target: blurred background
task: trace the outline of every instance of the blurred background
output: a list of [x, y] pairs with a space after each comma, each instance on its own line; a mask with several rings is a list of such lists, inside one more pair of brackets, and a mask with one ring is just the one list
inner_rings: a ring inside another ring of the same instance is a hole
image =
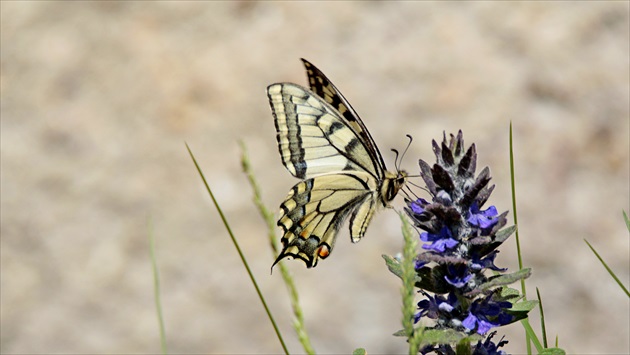
[[[170, 353], [277, 353], [282, 351], [245, 272], [184, 146], [190, 144], [237, 236], [292, 352], [302, 352], [292, 330], [289, 300], [279, 273], [269, 274], [274, 257], [268, 246], [265, 226], [251, 202], [251, 191], [240, 169], [238, 139], [246, 143], [267, 204], [275, 211], [295, 181], [280, 163], [265, 87], [273, 82], [307, 83], [299, 57], [312, 61], [338, 86], [362, 117], [393, 170], [392, 148], [403, 149], [409, 133], [415, 138], [402, 167], [417, 174], [417, 158], [432, 162], [431, 140], [462, 129], [467, 144], [477, 144], [478, 170], [489, 165], [496, 188], [490, 202], [501, 211], [511, 209], [508, 146], [508, 124], [513, 123], [520, 234], [525, 265], [534, 269], [527, 289], [531, 298], [538, 286], [544, 300], [548, 335], [571, 353], [629, 353], [629, 302], [582, 240], [589, 239], [625, 284], [629, 284], [629, 237], [620, 212], [629, 209], [629, 3], [620, 1], [435, 3], [431, 2], [155, 2], [2, 2], [1, 7], [1, 352], [9, 354], [68, 353], [155, 353], [160, 351], [148, 241], [151, 231], [155, 234], [168, 345]], [[406, 353], [406, 341], [390, 335], [400, 329], [400, 281], [388, 272], [380, 254], [397, 254], [403, 245], [398, 217], [392, 210], [378, 214], [362, 242], [352, 246], [344, 226], [332, 256], [308, 271], [300, 261], [287, 261], [298, 285], [306, 321], [315, 349], [321, 353], [348, 353], [363, 346], [371, 353]], [[518, 323], [503, 329], [511, 353], [524, 353], [524, 329]], [[514, 238], [504, 244], [496, 264], [516, 270], [517, 265]], [[532, 312], [534, 328], [539, 328], [537, 312]]]

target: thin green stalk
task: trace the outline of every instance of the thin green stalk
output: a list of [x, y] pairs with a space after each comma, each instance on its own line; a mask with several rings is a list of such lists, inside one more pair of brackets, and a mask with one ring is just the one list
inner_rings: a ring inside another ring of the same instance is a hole
[[[522, 325], [525, 329], [527, 337], [533, 344], [537, 351], [537, 353], [540, 353], [543, 349], [542, 344], [541, 344], [529, 322], [529, 318], [526, 318], [520, 321]], [[529, 343], [528, 349], [528, 353], [531, 354], [531, 349], [529, 349], [530, 344]]]
[[210, 187], [206, 180], [204, 175], [188, 145], [186, 143], [186, 147], [205, 186], [215, 206], [232, 241], [244, 265], [252, 283], [254, 286], [260, 300], [274, 329], [284, 351], [288, 355], [289, 353], [276, 323], [269, 309], [260, 289], [241, 249], [233, 233], [232, 232], [228, 222], [221, 209]]
[[[241, 160], [242, 168], [248, 179], [253, 191], [253, 201], [267, 226], [269, 241], [275, 257], [279, 251], [276, 233], [276, 224], [274, 215], [263, 203], [259, 186], [252, 171], [245, 144], [240, 141], [241, 151]], [[306, 354], [315, 354], [315, 351], [311, 343], [307, 332], [306, 331], [303, 313], [299, 301], [297, 289], [287, 267], [282, 262], [278, 264], [284, 282], [289, 292], [293, 314], [295, 318], [293, 326]]]
[[599, 254], [589, 242], [585, 239], [584, 240], [592, 251], [596, 256], [609, 273], [628, 297], [630, 297], [630, 293], [626, 287], [623, 284], [612, 270], [606, 263]]
[[167, 348], [166, 341], [165, 328], [163, 318], [160, 294], [160, 284], [159, 271], [157, 265], [155, 250], [155, 240], [153, 230], [152, 221], [149, 221], [149, 242], [150, 256], [152, 264], [153, 275], [154, 283], [154, 296], [158, 319], [160, 334], [160, 338], [161, 348], [162, 354], [167, 354]]
[[[514, 223], [517, 227], [515, 234], [518, 260], [519, 268], [521, 271], [523, 268], [523, 263], [521, 251], [519, 233], [517, 211], [516, 193], [515, 182], [515, 175], [513, 149], [513, 135], [512, 124], [510, 121], [509, 134], [509, 146], [510, 168], [511, 185], [512, 203]], [[525, 299], [527, 299], [526, 294], [525, 279], [521, 279], [521, 291]]]
[[[509, 147], [510, 169], [511, 187], [512, 203], [514, 223], [517, 227], [515, 233], [519, 270], [523, 270], [523, 263], [520, 242], [518, 223], [516, 197], [514, 160], [513, 149], [513, 131], [512, 122], [510, 122], [509, 131]], [[526, 328], [526, 335], [527, 353], [532, 355], [531, 342], [532, 340], [530, 335], [535, 333], [527, 332]], [[521, 286], [521, 290], [524, 300], [527, 300], [526, 291], [525, 279], [521, 279], [520, 282]], [[525, 323], [526, 319], [520, 322], [525, 326], [525, 325], [529, 326], [529, 323]]]

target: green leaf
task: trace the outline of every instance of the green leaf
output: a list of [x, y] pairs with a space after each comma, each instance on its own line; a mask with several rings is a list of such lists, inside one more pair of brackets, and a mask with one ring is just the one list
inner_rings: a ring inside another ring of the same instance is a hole
[[504, 228], [496, 233], [495, 238], [494, 237], [495, 242], [503, 242], [516, 231], [517, 228], [516, 225], [512, 225], [512, 226]]
[[402, 337], [407, 337], [407, 335], [404, 329], [402, 329], [397, 331], [392, 334], [393, 336]]
[[538, 304], [538, 301], [534, 300], [526, 300], [528, 301], [524, 301], [513, 304], [512, 308], [508, 309], [511, 311], [516, 311], [518, 312], [523, 311], [528, 312], [535, 308]]
[[[382, 253], [382, 258], [384, 259], [389, 270], [391, 272], [395, 275], [402, 279], [402, 269], [400, 261], [394, 257], [389, 255], [383, 254]], [[416, 275], [414, 281], [416, 284], [420, 282], [422, 278]]]
[[560, 348], [546, 348], [539, 352], [539, 355], [565, 355], [566, 353], [566, 351]]
[[385, 261], [388, 268], [390, 272], [402, 279], [402, 268], [399, 260], [391, 256], [384, 254], [382, 256]]
[[513, 303], [523, 298], [523, 297], [518, 290], [513, 288], [507, 287], [502, 287], [500, 292], [498, 295], [498, 300], [502, 300], [509, 301]]
[[479, 341], [483, 338], [481, 335], [477, 334], [468, 335], [468, 334], [450, 329], [443, 329], [437, 330], [433, 329], [425, 330], [423, 340], [423, 345], [433, 344], [431, 345], [440, 344], [449, 344], [458, 343], [462, 341], [473, 342]]
[[512, 308], [506, 309], [506, 313], [510, 314], [514, 318], [507, 324], [509, 324], [528, 318], [528, 313], [538, 305], [538, 301], [530, 300], [526, 300], [517, 303], [513, 303]]
[[526, 268], [510, 274], [505, 274], [496, 276], [489, 278], [489, 281], [479, 286], [481, 290], [486, 290], [493, 287], [500, 286], [508, 285], [513, 283], [519, 280], [527, 279], [531, 274], [531, 268]]
[[[424, 328], [424, 331], [421, 346], [440, 344], [454, 344], [463, 341], [472, 342], [476, 342], [484, 338], [480, 334], [473, 334], [469, 335], [463, 332], [459, 332], [452, 329], [438, 329]], [[399, 330], [393, 334], [395, 336], [406, 337], [409, 335], [403, 330]], [[416, 331], [418, 331], [417, 327]]]
[[354, 350], [352, 354], [355, 355], [367, 355], [367, 351], [363, 348], [358, 348]]
[[482, 237], [487, 238], [487, 242], [471, 246], [471, 251], [479, 255], [486, 255], [501, 246], [517, 229], [515, 225], [511, 226], [498, 231], [492, 238], [488, 237]]

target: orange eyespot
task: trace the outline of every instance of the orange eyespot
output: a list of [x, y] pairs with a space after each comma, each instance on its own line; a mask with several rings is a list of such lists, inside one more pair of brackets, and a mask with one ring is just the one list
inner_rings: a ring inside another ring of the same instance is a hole
[[318, 252], [317, 252], [319, 257], [323, 259], [329, 256], [330, 252], [329, 248], [325, 245], [323, 245], [319, 247]]

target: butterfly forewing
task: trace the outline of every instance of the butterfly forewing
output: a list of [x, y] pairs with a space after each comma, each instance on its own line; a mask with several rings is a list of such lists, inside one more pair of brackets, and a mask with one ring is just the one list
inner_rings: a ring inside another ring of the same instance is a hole
[[381, 177], [384, 169], [385, 171], [385, 165], [379, 150], [369, 132], [356, 112], [342, 94], [328, 78], [315, 66], [305, 59], [301, 59], [306, 69], [310, 89], [335, 109], [342, 115], [349, 126], [354, 130], [364, 143], [366, 147], [370, 152], [371, 157], [377, 161], [377, 168], [381, 168], [379, 172]]
[[267, 90], [270, 103], [274, 114], [279, 150], [283, 163], [292, 175], [302, 179], [308, 177], [337, 171], [354, 170], [361, 170], [366, 171], [377, 177], [382, 173], [377, 161], [372, 160], [366, 147], [356, 134], [343, 120], [336, 111], [321, 99], [306, 89], [294, 84], [285, 83], [270, 85]]

